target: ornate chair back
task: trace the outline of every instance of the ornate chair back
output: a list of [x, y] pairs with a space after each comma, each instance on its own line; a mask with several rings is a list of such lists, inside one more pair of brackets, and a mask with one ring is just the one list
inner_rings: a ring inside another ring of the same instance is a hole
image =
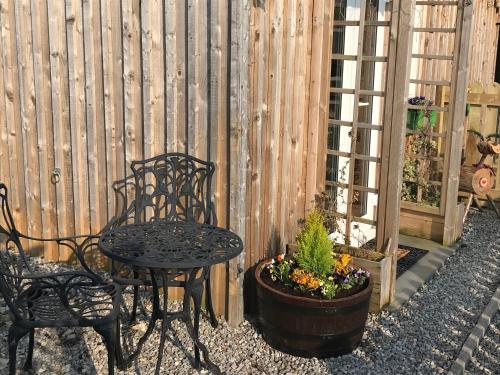
[[214, 163], [201, 160], [189, 155], [180, 153], [168, 153], [140, 161], [134, 161], [131, 165], [135, 181], [135, 197], [133, 205], [133, 213], [135, 222], [163, 219], [174, 221], [189, 221], [214, 224], [215, 213], [211, 199], [211, 189], [212, 179], [215, 169]]

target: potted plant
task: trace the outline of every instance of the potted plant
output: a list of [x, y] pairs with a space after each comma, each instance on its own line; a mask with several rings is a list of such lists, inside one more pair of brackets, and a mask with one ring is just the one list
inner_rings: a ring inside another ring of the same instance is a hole
[[413, 108], [408, 109], [407, 122], [407, 129], [414, 130], [420, 129], [425, 126], [427, 122], [430, 127], [434, 128], [437, 122], [437, 115], [436, 111], [430, 109], [433, 103], [432, 101], [427, 99], [423, 96], [416, 96], [408, 99], [408, 104], [422, 107], [418, 109]]
[[303, 228], [297, 238], [298, 251], [292, 256], [280, 255], [274, 258], [261, 261], [255, 271], [259, 323], [265, 340], [274, 348], [290, 354], [299, 356], [324, 358], [349, 353], [359, 345], [364, 331], [373, 285], [368, 271], [354, 266], [350, 255], [333, 253], [333, 244], [328, 238], [328, 232], [324, 224], [324, 218], [317, 210], [313, 210], [307, 217]]

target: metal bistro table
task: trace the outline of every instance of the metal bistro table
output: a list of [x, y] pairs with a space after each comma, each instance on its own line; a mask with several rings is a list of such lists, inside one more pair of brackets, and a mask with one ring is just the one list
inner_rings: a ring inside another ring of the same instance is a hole
[[[124, 367], [128, 366], [139, 353], [144, 342], [153, 330], [157, 319], [162, 319], [160, 342], [156, 370], [157, 375], [160, 370], [167, 330], [172, 320], [179, 319], [184, 321], [195, 348], [195, 368], [200, 366], [199, 350], [202, 354], [207, 367], [218, 374], [221, 370], [209, 360], [208, 350], [200, 341], [198, 335], [199, 318], [201, 307], [201, 295], [205, 273], [210, 266], [227, 261], [237, 256], [243, 249], [243, 244], [240, 238], [229, 230], [205, 224], [158, 220], [150, 222], [131, 224], [115, 228], [103, 234], [99, 240], [99, 248], [107, 257], [130, 266], [149, 269], [153, 291], [153, 310], [147, 331], [139, 341], [137, 350], [130, 358], [123, 359], [119, 342], [117, 352], [117, 363]], [[177, 312], [167, 312], [168, 288], [163, 288], [163, 312], [160, 308], [159, 297], [159, 288], [165, 285], [176, 286], [176, 279], [181, 274], [185, 274], [185, 290], [182, 310]], [[197, 293], [199, 298], [194, 298], [194, 326], [191, 320], [190, 300]], [[161, 285], [156, 281], [161, 279]]]

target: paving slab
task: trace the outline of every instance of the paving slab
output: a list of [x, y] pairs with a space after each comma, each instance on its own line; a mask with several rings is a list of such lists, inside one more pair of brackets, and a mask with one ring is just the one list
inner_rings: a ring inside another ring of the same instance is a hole
[[425, 284], [443, 265], [447, 258], [454, 254], [455, 248], [444, 246], [438, 243], [428, 240], [404, 235], [400, 235], [399, 244], [419, 248], [429, 251], [428, 253], [420, 259], [417, 263], [407, 270], [397, 279], [395, 295], [394, 301], [388, 306], [387, 310], [394, 311], [398, 309], [411, 298], [412, 295], [419, 290], [421, 286]]

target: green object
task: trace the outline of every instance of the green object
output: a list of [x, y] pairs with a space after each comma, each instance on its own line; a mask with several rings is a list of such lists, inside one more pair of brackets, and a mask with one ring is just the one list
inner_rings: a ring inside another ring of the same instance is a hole
[[328, 238], [328, 232], [324, 225], [324, 218], [318, 211], [314, 210], [307, 216], [304, 227], [299, 234], [297, 238], [298, 250], [295, 257], [299, 266], [306, 271], [312, 273], [317, 277], [325, 277], [326, 274], [332, 272], [334, 261], [332, 252], [333, 244]]
[[[420, 129], [424, 126], [425, 110], [413, 109], [408, 109], [407, 122], [407, 129], [415, 130]], [[437, 112], [431, 109], [428, 113], [428, 119], [430, 127], [432, 128], [436, 125], [437, 121]]]

